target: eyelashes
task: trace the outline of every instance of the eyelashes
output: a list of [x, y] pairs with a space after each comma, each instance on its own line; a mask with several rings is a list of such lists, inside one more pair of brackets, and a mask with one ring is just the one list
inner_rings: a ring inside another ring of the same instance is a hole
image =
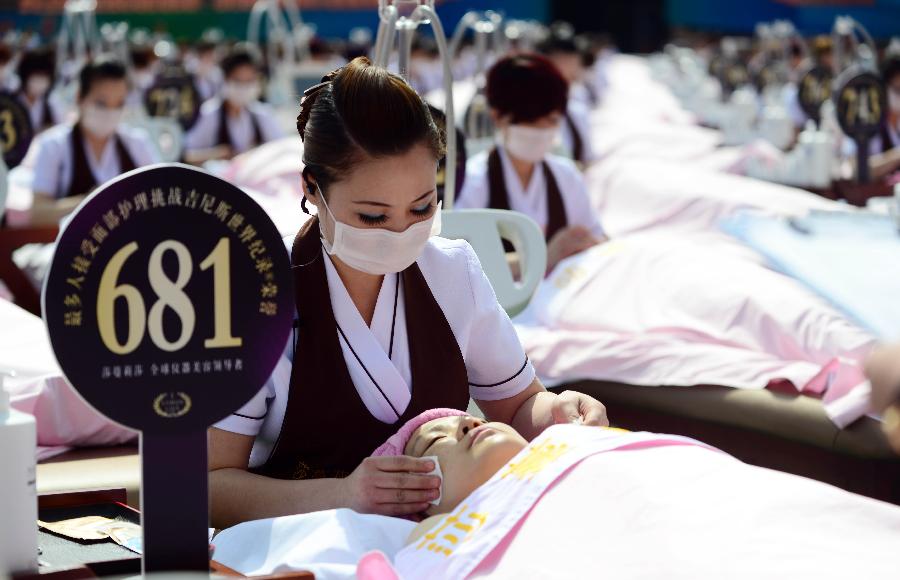
[[[374, 226], [383, 224], [388, 221], [388, 217], [384, 214], [378, 215], [373, 215], [358, 213], [357, 215], [360, 221], [365, 224]], [[409, 211], [416, 217], [427, 217], [431, 215], [437, 206], [429, 202], [423, 206], [418, 208], [413, 208]]]
[[422, 453], [423, 455], [435, 444], [444, 437], [442, 436], [437, 436], [431, 440], [425, 448]]
[[364, 223], [368, 225], [379, 225], [384, 223], [387, 221], [387, 217], [385, 215], [373, 216], [365, 214], [358, 214], [359, 219]]

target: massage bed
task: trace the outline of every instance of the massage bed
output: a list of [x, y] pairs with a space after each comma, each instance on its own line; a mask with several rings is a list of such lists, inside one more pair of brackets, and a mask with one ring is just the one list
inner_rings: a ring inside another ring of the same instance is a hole
[[483, 577], [494, 578], [575, 578], [600, 570], [615, 578], [742, 578], [746, 577], [893, 578], [896, 574], [895, 544], [900, 536], [900, 509], [889, 504], [850, 494], [819, 482], [749, 466], [694, 441], [675, 436], [610, 431], [569, 425], [552, 427], [449, 512], [420, 540], [404, 545], [415, 524], [402, 519], [336, 510], [246, 522], [223, 531], [213, 538], [218, 561], [245, 574], [270, 574], [300, 569], [312, 569], [320, 579], [357, 578], [364, 580]]

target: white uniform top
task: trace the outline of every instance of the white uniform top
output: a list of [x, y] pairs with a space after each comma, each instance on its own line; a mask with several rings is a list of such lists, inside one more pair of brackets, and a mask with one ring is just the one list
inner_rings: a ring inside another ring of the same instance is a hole
[[[254, 146], [283, 137], [284, 133], [279, 125], [271, 108], [267, 105], [257, 101], [242, 109], [237, 117], [227, 116], [228, 130], [235, 147], [234, 154], [245, 152]], [[208, 149], [217, 146], [221, 109], [223, 101], [217, 97], [204, 102], [201, 107], [199, 117], [185, 138], [185, 147], [187, 151]], [[254, 145], [254, 133], [253, 124], [254, 120], [259, 128], [262, 142]]]
[[[556, 180], [565, 208], [568, 226], [582, 225], [597, 237], [605, 235], [596, 213], [591, 207], [585, 181], [581, 173], [570, 159], [548, 154], [544, 159], [548, 164]], [[503, 147], [497, 144], [502, 164], [504, 178], [509, 198], [510, 209], [525, 214], [534, 220], [542, 229], [546, 230], [548, 219], [547, 189], [543, 171], [538, 165], [533, 172], [527, 188], [523, 187]], [[465, 180], [462, 190], [455, 203], [456, 209], [479, 208], [487, 208], [489, 203], [488, 150], [473, 157], [467, 162]]]
[[[50, 128], [36, 138], [31, 147], [35, 148], [34, 177], [32, 188], [34, 192], [47, 193], [56, 198], [64, 197], [71, 185], [74, 166], [71, 139], [73, 125], [66, 123]], [[145, 130], [120, 125], [117, 134], [130, 154], [137, 168], [159, 162], [157, 150]], [[122, 172], [114, 141], [111, 137], [107, 142], [100, 159], [96, 159], [91, 149], [85, 141], [84, 146], [89, 167], [99, 185], [117, 176]]]
[[[35, 134], [40, 133], [45, 122], [44, 116], [45, 110], [45, 102], [44, 98], [36, 100], [33, 104], [29, 103], [25, 95], [20, 92], [17, 96], [19, 101], [28, 111], [32, 127]], [[54, 103], [51, 101], [46, 103], [51, 118], [49, 121], [50, 125], [58, 123], [60, 115]]]
[[[567, 114], [571, 119], [582, 140], [583, 154], [583, 158], [586, 163], [595, 160], [596, 156], [592, 144], [592, 136], [590, 126], [590, 107], [582, 101], [570, 98], [568, 102], [567, 110]], [[574, 156], [574, 138], [568, 123], [564, 119], [561, 125], [561, 138], [564, 147]]]
[[195, 66], [192, 71], [194, 84], [202, 100], [205, 101], [214, 97], [218, 94], [224, 82], [224, 76], [220, 68], [214, 68], [206, 75], [201, 75], [196, 72]]
[[[512, 397], [527, 388], [534, 380], [535, 372], [524, 352], [508, 316], [498, 303], [494, 293], [471, 246], [463, 241], [431, 238], [417, 262], [427, 283], [446, 318], [463, 356], [468, 375], [470, 396], [477, 400], [496, 400]], [[396, 275], [386, 275], [378, 297], [371, 326], [366, 325], [330, 260], [323, 250], [332, 308], [340, 330], [336, 329], [350, 376], [362, 401], [373, 416], [387, 424], [399, 420], [391, 405], [403, 413], [411, 399], [411, 371], [402, 286], [398, 288]], [[271, 377], [257, 395], [235, 413], [215, 425], [219, 429], [256, 437], [250, 460], [250, 467], [262, 465], [267, 460], [280, 433], [285, 413], [290, 385], [294, 344], [291, 336]], [[326, 408], [310, 412], [330, 412]], [[293, 238], [286, 239], [289, 249]], [[341, 336], [342, 330], [349, 343]]]

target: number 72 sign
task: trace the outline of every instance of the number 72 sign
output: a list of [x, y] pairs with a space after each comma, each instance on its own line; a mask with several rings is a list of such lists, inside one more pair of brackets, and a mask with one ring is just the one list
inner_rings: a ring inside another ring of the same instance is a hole
[[[285, 348], [295, 307], [288, 252], [273, 223], [259, 206], [237, 187], [198, 169], [178, 164], [162, 164], [132, 171], [102, 186], [82, 203], [59, 235], [43, 294], [43, 311], [53, 349], [66, 378], [88, 403], [114, 421], [142, 431], [143, 478], [141, 503], [145, 510], [145, 570], [202, 569], [206, 566], [206, 428], [239, 408], [263, 387]], [[185, 525], [192, 511], [196, 513], [195, 526]]]

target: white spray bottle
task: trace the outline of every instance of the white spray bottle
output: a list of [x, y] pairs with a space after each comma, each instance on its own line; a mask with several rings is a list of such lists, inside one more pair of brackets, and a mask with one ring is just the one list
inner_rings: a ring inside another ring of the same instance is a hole
[[10, 408], [9, 394], [3, 387], [4, 373], [0, 372], [0, 515], [0, 561], [5, 565], [5, 569], [0, 569], [0, 575], [24, 572], [36, 572], [38, 567], [37, 528], [36, 455], [37, 436], [35, 419], [29, 415]]

